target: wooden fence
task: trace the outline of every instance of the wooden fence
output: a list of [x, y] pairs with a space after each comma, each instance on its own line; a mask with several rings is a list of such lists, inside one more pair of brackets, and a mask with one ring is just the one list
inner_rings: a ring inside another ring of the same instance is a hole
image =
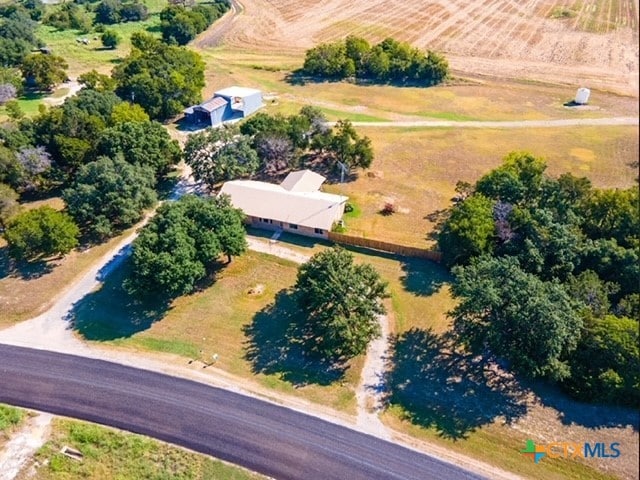
[[328, 232], [328, 239], [333, 242], [339, 244], [361, 247], [411, 257], [422, 258], [438, 262], [442, 261], [440, 252], [414, 247], [400, 245], [368, 238], [351, 236], [334, 232]]

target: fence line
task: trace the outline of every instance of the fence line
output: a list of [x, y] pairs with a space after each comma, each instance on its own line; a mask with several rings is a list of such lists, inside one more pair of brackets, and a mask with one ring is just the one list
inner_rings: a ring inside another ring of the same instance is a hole
[[441, 252], [414, 247], [400, 245], [368, 238], [351, 236], [334, 232], [328, 232], [328, 239], [335, 243], [372, 249], [396, 254], [411, 257], [423, 258], [437, 262], [441, 261]]

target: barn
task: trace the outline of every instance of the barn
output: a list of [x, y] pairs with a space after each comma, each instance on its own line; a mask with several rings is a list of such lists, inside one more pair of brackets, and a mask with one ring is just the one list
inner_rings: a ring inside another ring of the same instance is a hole
[[262, 94], [260, 90], [237, 86], [233, 86], [218, 91], [209, 99], [198, 105], [191, 106], [184, 110], [186, 120], [191, 124], [201, 126], [210, 126], [215, 127], [227, 122], [237, 121], [250, 115], [263, 106]]
[[229, 195], [232, 203], [236, 208], [240, 208], [246, 215], [247, 223], [258, 228], [273, 230], [280, 230], [307, 236], [327, 238], [334, 224], [342, 218], [348, 197], [319, 191], [326, 178], [307, 169], [290, 173], [279, 185], [264, 182], [248, 180], [237, 180], [226, 182], [219, 193]]

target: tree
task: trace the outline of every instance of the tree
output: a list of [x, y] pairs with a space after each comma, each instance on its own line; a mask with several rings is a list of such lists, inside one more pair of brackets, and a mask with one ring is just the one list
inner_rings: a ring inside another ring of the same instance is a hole
[[638, 322], [629, 318], [619, 318], [612, 315], [608, 315], [601, 319], [594, 320], [588, 325], [572, 358], [572, 375], [565, 384], [571, 393], [578, 398], [626, 405], [636, 408], [640, 406], [640, 352], [639, 345]]
[[112, 49], [115, 49], [120, 42], [121, 38], [115, 31], [111, 30], [105, 30], [101, 36], [101, 40], [104, 47]]
[[96, 150], [98, 154], [113, 158], [120, 156], [130, 163], [135, 165], [151, 167], [156, 177], [160, 177], [168, 173], [171, 167], [179, 162], [181, 158], [180, 146], [176, 140], [172, 140], [166, 129], [159, 122], [143, 121], [118, 123], [112, 127], [105, 129], [101, 134], [97, 142]]
[[104, 24], [106, 25], [119, 23], [121, 19], [120, 10], [122, 6], [120, 0], [102, 0], [97, 6], [95, 10], [96, 14], [94, 23], [99, 24]]
[[119, 11], [122, 21], [127, 22], [134, 22], [143, 21], [147, 19], [149, 15], [147, 8], [144, 4], [137, 1], [123, 3]]
[[342, 361], [364, 353], [370, 341], [380, 335], [380, 327], [377, 317], [386, 313], [382, 300], [388, 296], [386, 284], [370, 264], [355, 265], [353, 255], [340, 248], [332, 248], [316, 254], [306, 263], [299, 268], [296, 284], [294, 288], [299, 308], [305, 313], [305, 324], [309, 342], [313, 351], [331, 360]]
[[252, 149], [250, 140], [247, 136], [241, 135], [235, 127], [226, 127], [219, 129], [214, 129], [190, 136], [185, 146], [184, 153], [185, 162], [192, 167], [194, 178], [205, 183], [211, 188], [223, 181], [231, 180], [252, 175], [258, 170], [260, 163], [256, 152]]
[[81, 167], [78, 171], [75, 179], [71, 186], [62, 192], [70, 214], [84, 230], [99, 238], [104, 238], [132, 225], [141, 219], [143, 210], [152, 206], [157, 199], [154, 191], [155, 179], [151, 168], [129, 164], [119, 156], [114, 158], [100, 157], [97, 160]]
[[594, 190], [579, 203], [583, 218], [582, 228], [589, 237], [594, 239], [601, 238], [613, 238], [621, 245], [626, 247], [637, 246], [640, 238], [640, 216], [639, 207], [640, 203], [638, 187], [634, 187], [626, 190], [612, 189]]
[[140, 105], [127, 102], [122, 102], [114, 107], [111, 114], [109, 123], [113, 125], [132, 122], [146, 123], [150, 121], [150, 119], [148, 115]]
[[527, 152], [511, 152], [505, 157], [501, 166], [479, 179], [476, 185], [476, 191], [491, 199], [498, 200], [513, 204], [518, 204], [524, 202], [538, 201], [542, 190], [546, 164], [543, 160]]
[[346, 48], [343, 42], [322, 44], [307, 51], [306, 53], [303, 70], [307, 75], [318, 76], [337, 79], [345, 78], [355, 74], [355, 64], [346, 56]]
[[8, 185], [0, 182], [0, 226], [4, 228], [7, 226], [7, 221], [19, 211], [18, 194]]
[[452, 294], [460, 303], [450, 314], [454, 322], [453, 328], [458, 340], [475, 352], [482, 353], [486, 347], [494, 354], [509, 361], [514, 371], [532, 377], [566, 378], [569, 374], [569, 368], [563, 359], [575, 349], [582, 325], [582, 320], [577, 312], [577, 304], [560, 284], [553, 282], [544, 282], [534, 275], [524, 272], [515, 258], [509, 257], [496, 258], [480, 257], [464, 267], [460, 266], [454, 268], [455, 281], [452, 286]]
[[483, 254], [489, 254], [493, 251], [494, 245], [493, 238], [495, 234], [495, 226], [493, 214], [493, 202], [489, 199], [476, 193], [452, 208], [450, 216], [444, 224], [438, 236], [438, 245], [443, 257], [443, 262], [449, 266], [466, 263], [473, 257]]
[[[22, 94], [22, 87], [23, 81], [22, 76], [20, 72], [17, 68], [8, 68], [0, 67], [0, 85], [10, 85], [14, 87], [16, 95], [13, 96]], [[0, 99], [0, 103], [2, 102]]]
[[255, 149], [263, 163], [263, 167], [266, 172], [272, 174], [281, 171], [289, 166], [294, 157], [294, 148], [292, 143], [289, 138], [283, 135], [273, 134], [258, 134], [254, 140]]
[[67, 77], [66, 70], [69, 66], [62, 57], [50, 54], [29, 54], [24, 60], [20, 68], [26, 81], [32, 83], [38, 90], [50, 90], [58, 83], [65, 81]]
[[88, 89], [81, 89], [76, 96], [68, 97], [62, 105], [54, 107], [37, 117], [34, 122], [34, 137], [47, 148], [56, 164], [67, 174], [71, 174], [81, 165], [87, 163], [95, 158], [93, 154], [94, 145], [100, 134], [109, 124], [113, 109], [122, 102], [113, 92]]
[[48, 206], [44, 206], [18, 214], [9, 220], [4, 235], [9, 247], [9, 252], [12, 257], [19, 260], [26, 260], [30, 261], [68, 253], [78, 244], [79, 229], [68, 214], [59, 212]]
[[78, 81], [85, 89], [96, 90], [102, 92], [110, 91], [111, 92], [115, 90], [116, 84], [114, 80], [107, 75], [99, 73], [95, 70], [91, 70], [78, 76]]
[[330, 151], [335, 158], [342, 163], [349, 169], [362, 168], [369, 168], [373, 160], [373, 150], [371, 144], [371, 140], [367, 137], [360, 137], [349, 120], [339, 120], [336, 125], [336, 131], [331, 139], [329, 147]]
[[15, 86], [11, 84], [0, 84], [0, 105], [4, 105], [7, 102], [11, 100], [16, 98], [17, 94], [17, 90]]
[[239, 255], [246, 250], [245, 230], [243, 224], [244, 214], [239, 210], [233, 208], [227, 198], [202, 198], [188, 195], [175, 202], [163, 204], [158, 210], [157, 214], [148, 225], [143, 228], [138, 238], [134, 241], [132, 258], [134, 266], [132, 277], [125, 283], [126, 288], [133, 293], [141, 295], [156, 292], [161, 292], [171, 297], [191, 292], [198, 281], [202, 280], [211, 270], [220, 254], [224, 253], [228, 256]]
[[7, 114], [11, 120], [18, 120], [22, 119], [25, 115], [17, 100], [13, 99], [6, 102], [4, 106]]
[[135, 102], [142, 106], [152, 119], [164, 120], [181, 112], [185, 107], [200, 102], [200, 90], [204, 87], [204, 63], [198, 54], [180, 47], [169, 46], [150, 35], [142, 33], [133, 33], [132, 38], [133, 50], [114, 70], [113, 77], [117, 83], [116, 91], [121, 98]]
[[46, 151], [44, 147], [25, 147], [16, 152], [16, 159], [21, 168], [21, 187], [25, 190], [34, 190], [40, 187], [43, 181], [43, 174], [47, 173], [52, 167], [51, 155]]

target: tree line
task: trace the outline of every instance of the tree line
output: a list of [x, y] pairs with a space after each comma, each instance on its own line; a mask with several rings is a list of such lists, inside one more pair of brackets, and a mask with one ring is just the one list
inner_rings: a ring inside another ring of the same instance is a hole
[[364, 38], [351, 35], [340, 41], [321, 44], [307, 51], [301, 73], [308, 76], [336, 80], [352, 78], [380, 83], [394, 83], [424, 85], [432, 85], [442, 82], [448, 75], [448, 63], [444, 56], [433, 51], [423, 52], [407, 43], [388, 38], [373, 46]]
[[[75, 96], [66, 99], [62, 105], [44, 110], [34, 118], [3, 125], [0, 129], [0, 217], [11, 255], [17, 260], [31, 261], [65, 253], [78, 244], [80, 236], [92, 242], [105, 240], [140, 220], [144, 209], [151, 207], [157, 201], [156, 186], [181, 158], [181, 149], [160, 123], [151, 120], [141, 107], [121, 100], [113, 91], [101, 89], [101, 82], [90, 82], [93, 88], [86, 86]], [[59, 192], [66, 204], [65, 212], [56, 212], [46, 207], [18, 214], [18, 195], [43, 196], [49, 192]], [[51, 222], [59, 224], [61, 228], [50, 228]], [[76, 228], [67, 228], [70, 220]]]
[[369, 137], [359, 135], [349, 121], [339, 121], [334, 128], [329, 127], [322, 112], [315, 107], [305, 106], [295, 115], [285, 116], [280, 114], [272, 115], [260, 112], [241, 123], [239, 127], [227, 126], [191, 135], [187, 141], [184, 152], [185, 162], [192, 167], [195, 179], [205, 183], [212, 189], [222, 182], [252, 176], [259, 172], [272, 176], [276, 176], [290, 169], [312, 164], [316, 167], [335, 173], [339, 172], [339, 162], [347, 169], [348, 174], [358, 168], [369, 168], [373, 159], [373, 151]]
[[461, 343], [477, 353], [489, 352], [505, 360], [514, 371], [527, 376], [544, 378], [556, 382], [573, 395], [584, 400], [640, 406], [640, 356], [638, 346], [638, 319], [640, 315], [640, 259], [638, 253], [640, 226], [638, 189], [596, 189], [588, 179], [566, 174], [554, 179], [545, 174], [546, 165], [543, 160], [525, 152], [514, 152], [506, 157], [503, 165], [483, 176], [474, 185], [458, 183], [458, 202], [449, 211], [439, 230], [438, 243], [444, 261], [456, 276], [451, 290], [460, 303], [451, 313], [455, 332]]

